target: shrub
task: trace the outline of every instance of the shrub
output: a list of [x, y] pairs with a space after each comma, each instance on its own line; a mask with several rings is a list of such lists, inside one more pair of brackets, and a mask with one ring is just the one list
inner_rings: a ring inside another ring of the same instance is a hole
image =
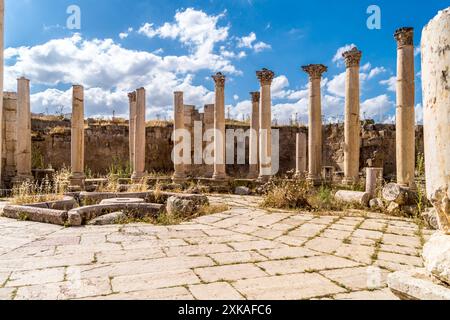
[[308, 183], [306, 181], [294, 180], [289, 180], [273, 179], [265, 187], [267, 191], [264, 196], [263, 207], [267, 207], [279, 209], [311, 209], [311, 206], [308, 201], [309, 187]]

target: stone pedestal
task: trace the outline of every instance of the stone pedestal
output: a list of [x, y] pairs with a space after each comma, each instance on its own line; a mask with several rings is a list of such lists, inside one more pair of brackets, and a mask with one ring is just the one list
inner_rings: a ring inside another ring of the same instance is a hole
[[295, 176], [298, 177], [303, 177], [306, 172], [307, 172], [307, 138], [306, 134], [302, 133], [297, 133], [296, 136], [296, 171]]
[[17, 134], [16, 157], [17, 165], [16, 163], [17, 175], [13, 182], [16, 183], [20, 183], [26, 181], [33, 181], [33, 178], [31, 169], [32, 165], [31, 134], [31, 121], [30, 98], [30, 81], [23, 77], [18, 80], [17, 89]]
[[[174, 95], [174, 147], [180, 143], [183, 143], [183, 134], [185, 122], [184, 118], [185, 114], [184, 101], [183, 92], [175, 92]], [[185, 170], [185, 166], [180, 159], [174, 159], [174, 174], [172, 178], [175, 183], [183, 182], [186, 178]]]
[[438, 214], [440, 229], [450, 235], [450, 95], [449, 91], [450, 79], [450, 7], [441, 12], [424, 28], [422, 36], [422, 78], [423, 92], [425, 161], [427, 192], [428, 197], [432, 202]]
[[401, 28], [396, 31], [395, 36], [398, 45], [397, 54], [397, 100], [396, 123], [396, 141], [397, 175], [397, 183], [402, 186], [415, 188], [415, 88], [414, 48], [413, 36], [414, 34], [413, 28]]
[[145, 174], [145, 162], [146, 140], [146, 121], [145, 123], [146, 115], [146, 93], [145, 88], [139, 88], [136, 92], [136, 115], [135, 138], [135, 151], [133, 165], [133, 170], [132, 180], [135, 184], [139, 182], [144, 178]]
[[271, 128], [272, 124], [272, 118], [271, 107], [272, 103], [271, 98], [271, 85], [275, 76], [274, 72], [264, 68], [260, 71], [257, 72], [257, 77], [261, 85], [260, 107], [259, 140], [259, 166], [260, 170], [258, 180], [264, 182], [269, 180], [273, 173], [272, 170], [272, 132]]
[[134, 170], [134, 166], [135, 146], [135, 142], [136, 114], [136, 92], [133, 92], [128, 94], [129, 100], [129, 148], [130, 166], [133, 173]]
[[84, 158], [85, 146], [84, 144], [85, 140], [84, 131], [85, 127], [84, 120], [84, 88], [80, 85], [74, 85], [73, 88], [72, 114], [71, 125], [71, 167], [72, 173], [70, 179], [70, 185], [75, 188], [84, 189], [85, 174], [84, 173]]
[[251, 118], [249, 150], [249, 172], [248, 179], [254, 179], [258, 178], [259, 174], [259, 160], [258, 162], [259, 154], [259, 127], [260, 115], [259, 111], [260, 103], [260, 92], [251, 92], [252, 110], [252, 114]]
[[321, 82], [322, 74], [327, 71], [327, 67], [321, 64], [315, 64], [302, 67], [305, 72], [309, 74], [310, 84], [309, 120], [308, 148], [309, 160], [309, 164], [308, 181], [315, 185], [319, 185], [321, 182], [322, 158], [322, 123], [321, 100]]
[[356, 184], [359, 179], [359, 167], [361, 140], [360, 133], [361, 129], [360, 118], [360, 61], [363, 53], [356, 48], [353, 49], [344, 53], [343, 56], [345, 60], [347, 69], [346, 74], [345, 124], [344, 166], [344, 178], [343, 183], [349, 185]]
[[215, 180], [227, 180], [225, 160], [226, 148], [226, 144], [225, 137], [226, 139], [225, 124], [225, 85], [226, 77], [220, 72], [212, 77], [215, 83], [215, 99], [214, 136], [214, 173], [212, 178]]

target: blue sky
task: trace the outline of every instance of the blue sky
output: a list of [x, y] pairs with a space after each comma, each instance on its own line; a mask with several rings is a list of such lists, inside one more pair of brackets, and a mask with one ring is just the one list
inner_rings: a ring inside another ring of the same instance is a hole
[[[127, 92], [141, 86], [147, 87], [147, 118], [170, 118], [172, 114], [172, 92], [178, 90], [185, 91], [185, 104], [195, 104], [200, 110], [206, 103], [212, 103], [214, 86], [210, 75], [219, 70], [227, 74], [226, 103], [232, 116], [239, 119], [248, 117], [250, 110], [249, 92], [259, 88], [254, 72], [264, 67], [272, 69], [277, 75], [273, 85], [273, 118], [280, 123], [287, 123], [295, 114], [303, 122], [307, 120], [308, 86], [307, 75], [300, 70], [300, 66], [311, 63], [322, 63], [330, 67], [323, 80], [323, 108], [324, 118], [331, 121], [342, 117], [344, 105], [343, 89], [345, 68], [338, 52], [355, 44], [363, 53], [361, 76], [362, 85], [361, 100], [362, 116], [385, 122], [393, 121], [395, 110], [395, 97], [396, 43], [392, 35], [398, 27], [411, 26], [415, 28], [416, 64], [416, 88], [417, 118], [421, 121], [420, 64], [420, 37], [423, 26], [442, 9], [449, 6], [448, 0], [408, 1], [345, 0], [337, 1], [314, 1], [232, 0], [226, 1], [78, 0], [6, 0], [5, 44], [6, 52], [5, 90], [15, 91], [15, 78], [24, 75], [32, 80], [32, 111], [37, 112], [54, 112], [61, 107], [70, 112], [70, 88], [73, 83], [80, 83], [86, 86], [86, 114], [92, 116], [127, 115], [128, 101]], [[74, 4], [81, 8], [81, 30], [70, 30], [66, 27], [67, 7]], [[374, 4], [381, 8], [381, 30], [369, 30], [366, 25], [368, 7]]]

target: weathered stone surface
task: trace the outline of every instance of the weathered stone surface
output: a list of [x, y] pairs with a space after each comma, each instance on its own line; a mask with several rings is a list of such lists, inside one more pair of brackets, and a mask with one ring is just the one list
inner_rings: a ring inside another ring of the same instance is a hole
[[231, 285], [225, 282], [215, 282], [217, 283], [206, 284], [192, 285], [188, 287], [190, 291], [196, 299], [201, 300], [243, 300], [243, 296], [238, 293]]
[[251, 194], [251, 190], [247, 187], [237, 187], [235, 190], [235, 194], [238, 195], [249, 195]]
[[422, 214], [422, 217], [429, 227], [435, 230], [438, 230], [439, 228], [438, 218], [436, 210], [434, 208], [430, 208]]
[[388, 276], [388, 284], [393, 293], [404, 300], [450, 300], [450, 288], [434, 283], [427, 273], [424, 269], [416, 269], [411, 271], [399, 271]]
[[195, 211], [196, 207], [193, 201], [189, 200], [184, 200], [177, 197], [170, 197], [167, 201], [166, 210], [169, 215], [176, 216], [188, 216], [192, 215]]
[[445, 235], [439, 232], [431, 237], [429, 241], [425, 244], [423, 252], [423, 257], [425, 261], [425, 266], [428, 272], [434, 276], [441, 281], [447, 283], [445, 284], [450, 285], [450, 235]]
[[8, 205], [3, 208], [3, 216], [14, 219], [25, 220], [37, 222], [53, 224], [58, 225], [65, 225], [68, 219], [68, 215], [67, 211], [51, 210], [53, 209], [36, 208], [25, 206], [18, 206]]
[[120, 212], [115, 212], [98, 217], [88, 222], [89, 225], [107, 225], [116, 224], [120, 222], [120, 221], [124, 221], [127, 217], [127, 216], [124, 212], [118, 211]]
[[135, 204], [144, 203], [144, 199], [138, 198], [111, 198], [113, 199], [108, 199], [102, 200], [100, 204], [102, 205], [119, 204]]
[[370, 208], [374, 210], [382, 210], [384, 209], [384, 205], [383, 201], [379, 198], [375, 198], [375, 199], [370, 200], [369, 205]]
[[341, 190], [335, 194], [335, 196], [336, 200], [349, 203], [357, 203], [364, 206], [368, 206], [371, 197], [370, 193], [353, 191]]
[[236, 265], [220, 266], [216, 267], [200, 268], [194, 270], [197, 275], [204, 281], [208, 282], [225, 281], [234, 281], [242, 279], [247, 279], [263, 277], [268, 275], [255, 265], [253, 264], [238, 264]]

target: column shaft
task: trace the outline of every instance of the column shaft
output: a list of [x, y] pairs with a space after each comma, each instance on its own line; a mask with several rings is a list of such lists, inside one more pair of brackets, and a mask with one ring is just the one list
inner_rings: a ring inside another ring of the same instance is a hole
[[146, 92], [144, 88], [139, 88], [136, 92], [136, 120], [135, 135], [135, 139], [134, 146], [135, 144], [134, 165], [133, 163], [134, 171], [131, 179], [135, 182], [139, 182], [145, 175], [145, 163], [146, 141], [146, 124], [145, 120], [146, 116]]
[[271, 97], [271, 85], [275, 76], [273, 72], [267, 69], [263, 69], [257, 72], [257, 76], [261, 84], [261, 95], [259, 117], [260, 115], [259, 134], [259, 164], [260, 170], [258, 179], [261, 181], [268, 181], [272, 175], [272, 124], [272, 115], [271, 108], [272, 104]]
[[259, 133], [260, 117], [259, 113], [260, 103], [260, 92], [251, 92], [252, 100], [252, 110], [250, 131], [249, 154], [249, 178], [254, 179], [258, 178], [259, 164]]
[[[211, 131], [209, 130], [214, 130], [215, 105], [213, 104], [209, 104], [211, 105], [205, 105], [203, 122], [204, 128], [205, 133]], [[205, 168], [205, 172], [204, 173], [206, 177], [210, 178], [213, 176], [214, 172], [214, 165], [206, 164], [204, 164]], [[204, 151], [208, 147], [208, 143], [204, 143]], [[212, 145], [215, 142], [211, 142]]]
[[359, 75], [360, 71], [360, 61], [363, 54], [356, 47], [351, 50], [343, 54], [347, 66], [346, 77], [346, 89], [345, 112], [345, 135], [344, 158], [344, 184], [354, 184], [359, 181], [361, 136], [360, 111], [360, 79]]
[[[3, 91], [4, 71], [4, 0], [0, 0], [0, 124], [3, 123]], [[3, 186], [3, 179], [2, 175], [3, 169], [3, 161], [0, 161], [0, 186]], [[0, 130], [0, 150], [3, 150], [3, 130]]]
[[323, 73], [327, 71], [327, 67], [320, 64], [304, 66], [303, 70], [309, 74], [310, 78], [310, 92], [309, 115], [308, 154], [309, 152], [309, 165], [308, 180], [315, 185], [320, 184], [321, 180], [322, 160], [322, 123], [321, 100], [321, 78]]
[[415, 188], [415, 108], [415, 80], [414, 57], [413, 32], [413, 28], [403, 28], [398, 30], [395, 35], [398, 44], [397, 57], [397, 100], [396, 123], [396, 129], [397, 183], [403, 186]]
[[303, 176], [304, 174], [307, 170], [307, 140], [306, 135], [303, 133], [297, 133], [296, 136], [296, 176], [299, 177]]
[[20, 181], [32, 179], [31, 165], [32, 159], [31, 152], [31, 121], [30, 98], [30, 80], [23, 78], [18, 79], [17, 91], [18, 95], [17, 106], [17, 144], [16, 148], [17, 158], [17, 177]]
[[84, 169], [85, 136], [84, 135], [84, 87], [76, 84], [73, 88], [72, 115], [71, 124], [71, 161], [72, 175], [70, 179], [72, 186], [77, 187], [84, 188], [84, 182], [85, 178]]
[[214, 128], [215, 132], [214, 139], [214, 160], [214, 170], [213, 179], [218, 180], [223, 180], [227, 178], [226, 174], [225, 157], [226, 152], [225, 117], [225, 83], [226, 77], [221, 73], [217, 73], [213, 78], [215, 82], [215, 115]]
[[[184, 120], [185, 115], [184, 102], [183, 92], [174, 92], [174, 131], [173, 135], [174, 139], [174, 147], [179, 144], [183, 142], [183, 133], [185, 126], [185, 118]], [[184, 180], [186, 178], [185, 171], [185, 167], [181, 160], [182, 156], [176, 157], [175, 155], [174, 160], [174, 171], [173, 180], [176, 181]]]
[[130, 166], [133, 173], [134, 171], [134, 166], [135, 146], [135, 142], [136, 114], [136, 92], [131, 92], [133, 93], [129, 93], [129, 147], [129, 156]]

